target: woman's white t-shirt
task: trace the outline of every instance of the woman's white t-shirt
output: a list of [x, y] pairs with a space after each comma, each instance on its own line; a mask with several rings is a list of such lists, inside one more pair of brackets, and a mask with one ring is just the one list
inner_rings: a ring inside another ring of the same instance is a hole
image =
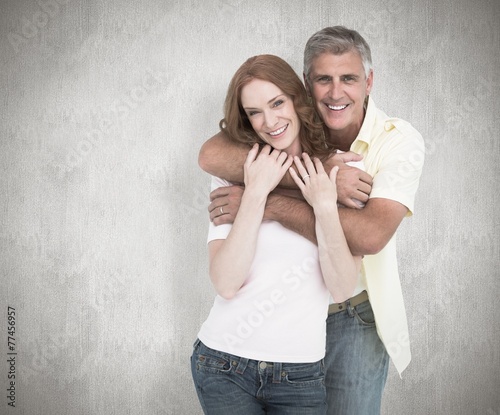
[[[227, 300], [217, 295], [207, 320], [203, 324], [198, 335], [199, 339], [210, 348], [250, 359], [274, 362], [304, 363], [320, 361], [325, 356], [326, 322], [329, 299], [329, 293], [324, 283], [319, 263], [317, 246], [298, 234], [287, 229], [276, 221], [264, 221], [260, 227], [255, 255], [248, 277], [234, 298]], [[208, 242], [218, 239], [226, 239], [230, 231], [232, 225], [217, 225], [209, 224]], [[228, 182], [214, 177], [212, 181], [212, 189], [232, 185]]]

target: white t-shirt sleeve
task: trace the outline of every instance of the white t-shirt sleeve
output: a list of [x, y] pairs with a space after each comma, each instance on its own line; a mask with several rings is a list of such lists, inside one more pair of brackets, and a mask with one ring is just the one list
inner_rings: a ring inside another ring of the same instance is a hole
[[[213, 240], [222, 239], [226, 239], [232, 227], [232, 224], [223, 224], [217, 226], [210, 222], [209, 225], [208, 235], [207, 239], [207, 243]], [[233, 184], [218, 177], [212, 176], [211, 183], [211, 191], [212, 191], [220, 187], [230, 186]]]

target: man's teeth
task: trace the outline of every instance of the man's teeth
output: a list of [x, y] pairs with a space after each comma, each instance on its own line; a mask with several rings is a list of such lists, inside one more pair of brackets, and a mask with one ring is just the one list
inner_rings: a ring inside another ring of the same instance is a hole
[[338, 106], [328, 105], [329, 108], [336, 111], [342, 110], [346, 108], [348, 106], [346, 105]]
[[280, 134], [286, 130], [287, 126], [286, 124], [285, 126], [273, 132], [268, 133], [272, 136], [275, 136]]

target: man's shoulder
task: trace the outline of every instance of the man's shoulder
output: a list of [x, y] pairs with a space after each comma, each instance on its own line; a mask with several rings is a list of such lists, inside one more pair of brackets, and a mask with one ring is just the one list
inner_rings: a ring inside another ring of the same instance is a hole
[[423, 138], [419, 131], [409, 122], [398, 117], [391, 117], [387, 115], [381, 110], [377, 109], [375, 127], [373, 131], [373, 137], [374, 141], [380, 141], [379, 144], [383, 144], [396, 141], [403, 142], [412, 142], [420, 144], [423, 144]]
[[391, 130], [389, 129], [393, 128], [397, 129], [400, 133], [407, 134], [411, 134], [415, 133], [419, 134], [417, 130], [410, 122], [400, 118], [396, 117], [389, 117], [384, 121], [386, 130]]
[[371, 141], [379, 139], [384, 139], [389, 137], [393, 138], [400, 137], [398, 138], [407, 137], [419, 140], [423, 139], [421, 135], [415, 127], [409, 122], [399, 117], [389, 116], [375, 104], [374, 100], [370, 98], [365, 121], [369, 122], [367, 126], [367, 131], [371, 137]]

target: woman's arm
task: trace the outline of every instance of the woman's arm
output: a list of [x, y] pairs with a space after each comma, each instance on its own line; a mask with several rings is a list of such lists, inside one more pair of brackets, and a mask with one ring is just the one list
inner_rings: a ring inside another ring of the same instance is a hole
[[339, 167], [332, 168], [329, 177], [326, 173], [320, 160], [315, 158], [314, 163], [308, 155], [303, 154], [305, 168], [299, 158], [295, 157], [298, 174], [290, 168], [290, 173], [301, 190], [304, 196], [313, 209], [316, 220], [315, 227], [319, 253], [319, 258], [324, 280], [335, 302], [342, 302], [351, 297], [357, 284], [357, 279], [361, 264], [361, 257], [352, 255], [346, 240], [340, 221], [337, 207], [336, 176]]
[[264, 213], [267, 196], [273, 190], [290, 167], [294, 160], [285, 153], [277, 150], [272, 150], [270, 146], [265, 146], [258, 155], [258, 145], [254, 145], [250, 151], [244, 164], [244, 174], [245, 188], [239, 209], [228, 237], [224, 240], [217, 240], [209, 242], [209, 259], [210, 263], [209, 270], [211, 280], [218, 294], [227, 299], [231, 299], [243, 285], [248, 275], [255, 253], [258, 234]]

